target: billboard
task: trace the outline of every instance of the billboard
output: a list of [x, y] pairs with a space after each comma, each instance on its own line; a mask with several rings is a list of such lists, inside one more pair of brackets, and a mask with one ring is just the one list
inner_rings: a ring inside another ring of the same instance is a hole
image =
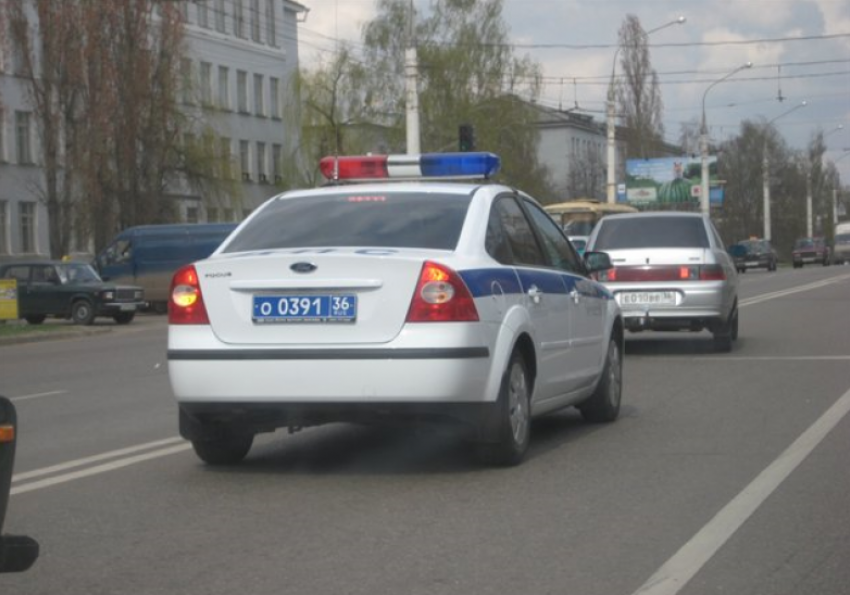
[[18, 318], [17, 279], [0, 279], [0, 320], [13, 320]]
[[[701, 158], [685, 156], [679, 157], [644, 159], [629, 159], [626, 163], [626, 183], [618, 190], [618, 201], [643, 206], [666, 204], [676, 204], [699, 203], [701, 187]], [[709, 156], [708, 161], [709, 170], [710, 204], [718, 207], [723, 201], [723, 190], [717, 175], [717, 156]]]

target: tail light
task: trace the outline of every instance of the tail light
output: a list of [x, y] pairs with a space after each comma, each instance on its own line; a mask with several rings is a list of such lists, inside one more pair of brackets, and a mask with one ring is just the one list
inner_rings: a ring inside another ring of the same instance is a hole
[[601, 282], [653, 282], [676, 281], [696, 281], [725, 280], [726, 276], [721, 265], [664, 265], [660, 266], [652, 265], [642, 266], [620, 267], [598, 272], [597, 279]]
[[187, 265], [176, 272], [173, 277], [170, 288], [168, 306], [168, 324], [209, 324], [209, 320], [198, 279], [197, 271], [193, 265]]
[[457, 273], [448, 267], [427, 261], [423, 265], [407, 316], [406, 322], [447, 322], [478, 321], [479, 317], [471, 294], [463, 281]]

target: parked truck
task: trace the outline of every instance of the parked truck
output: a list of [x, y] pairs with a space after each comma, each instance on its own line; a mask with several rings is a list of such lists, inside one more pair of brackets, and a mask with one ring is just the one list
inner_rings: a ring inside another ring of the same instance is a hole
[[140, 226], [129, 228], [119, 233], [113, 240], [95, 259], [94, 264], [104, 280], [141, 286], [150, 309], [156, 312], [165, 313], [167, 309], [168, 293], [172, 276], [183, 265], [205, 258], [211, 254], [236, 227], [237, 223], [215, 223], [211, 224], [173, 224]]

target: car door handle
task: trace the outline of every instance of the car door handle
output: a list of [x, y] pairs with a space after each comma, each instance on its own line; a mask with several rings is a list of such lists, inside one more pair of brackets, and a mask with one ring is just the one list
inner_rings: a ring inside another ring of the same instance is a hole
[[575, 289], [573, 289], [569, 294], [574, 303], [577, 304], [580, 302], [581, 294]]
[[536, 285], [531, 285], [528, 290], [527, 294], [531, 299], [534, 304], [539, 304], [541, 301], [543, 293], [539, 289]]

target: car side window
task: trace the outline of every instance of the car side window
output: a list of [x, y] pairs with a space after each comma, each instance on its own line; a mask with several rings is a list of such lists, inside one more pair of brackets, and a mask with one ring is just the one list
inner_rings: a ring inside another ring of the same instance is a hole
[[489, 215], [488, 224], [485, 241], [485, 248], [488, 254], [501, 264], [506, 265], [513, 264], [514, 259], [507, 235], [503, 227], [499, 211], [494, 204]]
[[538, 266], [547, 264], [546, 259], [541, 251], [529, 222], [516, 200], [511, 197], [505, 197], [497, 200], [494, 207], [497, 211], [513, 255], [514, 264]]
[[573, 248], [559, 227], [546, 212], [537, 205], [526, 200], [524, 204], [540, 233], [542, 242], [551, 264], [558, 269], [576, 273], [583, 274], [583, 268], [578, 257]]
[[53, 266], [36, 266], [32, 268], [32, 283], [49, 284], [54, 284], [58, 283], [58, 277]]
[[29, 266], [24, 266], [18, 265], [9, 267], [5, 272], [3, 276], [6, 278], [13, 278], [17, 280], [20, 284], [28, 282], [29, 278]]

